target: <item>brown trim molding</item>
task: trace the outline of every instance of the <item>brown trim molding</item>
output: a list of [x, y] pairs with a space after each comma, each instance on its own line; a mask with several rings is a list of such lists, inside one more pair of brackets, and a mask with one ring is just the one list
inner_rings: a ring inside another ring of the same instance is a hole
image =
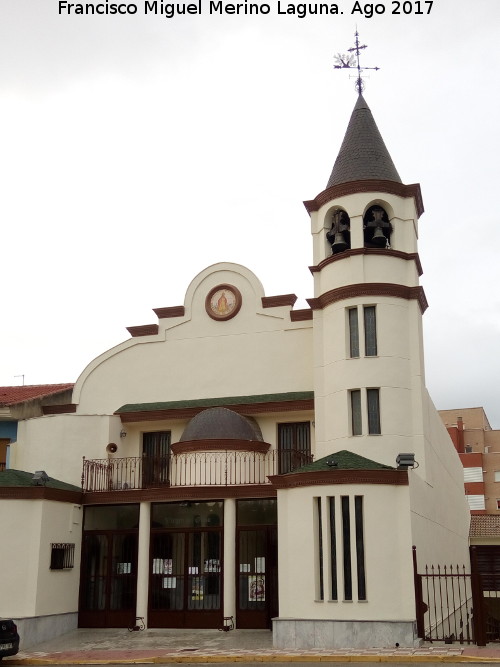
[[284, 475], [276, 475], [268, 477], [270, 481], [276, 489], [291, 488], [306, 486], [342, 484], [360, 484], [407, 485], [409, 484], [407, 471], [391, 470], [328, 470], [326, 471], [314, 471], [306, 473], [292, 473]]
[[291, 321], [301, 321], [312, 320], [313, 316], [312, 309], [298, 309], [298, 310], [290, 312], [290, 317]]
[[267, 297], [262, 297], [262, 307], [265, 308], [284, 306], [293, 306], [298, 298], [295, 294], [288, 294], [284, 295], [271, 296]]
[[[247, 416], [257, 414], [281, 412], [306, 411], [314, 410], [314, 399], [300, 399], [302, 400], [284, 401], [278, 401], [262, 403], [219, 406], [226, 407], [236, 413]], [[207, 408], [207, 406], [199, 407], [164, 409], [145, 411], [122, 412], [118, 413], [123, 423], [191, 418]]]
[[237, 439], [207, 439], [203, 440], [175, 442], [171, 446], [171, 451], [175, 454], [180, 454], [199, 451], [207, 452], [210, 451], [237, 451], [264, 453], [268, 452], [271, 446], [269, 443], [258, 441], [249, 441]]
[[421, 286], [410, 287], [391, 283], [361, 283], [359, 284], [349, 285], [331, 290], [323, 294], [316, 298], [306, 299], [313, 310], [317, 310], [322, 309], [331, 304], [346, 299], [362, 296], [373, 296], [394, 297], [408, 300], [415, 299], [418, 301], [421, 312], [424, 313], [428, 306], [424, 291]]
[[83, 494], [83, 505], [97, 505], [127, 503], [138, 503], [144, 501], [158, 502], [163, 501], [210, 499], [243, 498], [259, 498], [276, 497], [277, 493], [275, 488], [270, 484], [260, 485], [209, 486], [187, 487], [165, 487], [153, 489], [135, 490], [125, 490], [105, 492], [91, 492]]
[[132, 337], [138, 337], [143, 336], [154, 335], [158, 334], [159, 330], [158, 324], [150, 324], [148, 325], [143, 325], [127, 327], [126, 326], [127, 332], [128, 330]]
[[174, 306], [172, 307], [166, 307], [153, 309], [153, 311], [157, 315], [159, 319], [178, 317], [184, 316], [185, 312], [185, 306]]
[[328, 257], [321, 261], [318, 265], [309, 267], [311, 273], [319, 272], [328, 265], [332, 263], [343, 259], [347, 257], [358, 255], [380, 255], [398, 258], [409, 261], [415, 261], [419, 277], [423, 274], [423, 270], [418, 253], [406, 253], [402, 251], [391, 249], [365, 248], [356, 248], [339, 253]]
[[318, 194], [314, 199], [303, 202], [306, 208], [309, 213], [319, 210], [323, 205], [334, 199], [342, 196], [364, 192], [384, 192], [396, 195], [402, 197], [412, 197], [414, 198], [418, 216], [420, 217], [424, 211], [423, 201], [420, 186], [419, 184], [406, 185], [392, 181], [373, 179], [353, 181], [342, 184], [334, 185]]
[[70, 413], [76, 413], [77, 408], [77, 404], [66, 404], [62, 405], [52, 405], [42, 406], [42, 411], [43, 415], [50, 415]]
[[0, 499], [6, 500], [10, 499], [15, 500], [47, 500], [77, 504], [82, 504], [83, 498], [83, 493], [78, 491], [74, 491], [54, 488], [41, 486], [23, 487], [17, 486], [11, 487], [0, 487]]

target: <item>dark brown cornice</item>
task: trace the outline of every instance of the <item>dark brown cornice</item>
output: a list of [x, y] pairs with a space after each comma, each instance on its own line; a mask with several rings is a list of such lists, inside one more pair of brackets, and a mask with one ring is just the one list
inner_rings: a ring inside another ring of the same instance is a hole
[[298, 309], [298, 310], [290, 312], [290, 317], [291, 321], [305, 321], [313, 319], [313, 314], [311, 309]]
[[265, 297], [262, 297], [262, 307], [265, 308], [284, 306], [293, 306], [297, 300], [297, 296], [294, 294], [287, 294], [285, 295], [281, 295]]
[[392, 470], [328, 470], [326, 471], [314, 471], [306, 473], [292, 473], [284, 475], [276, 475], [268, 477], [270, 481], [276, 489], [291, 488], [306, 486], [344, 484], [406, 485], [408, 485], [408, 475], [407, 471]]
[[188, 441], [176, 442], [171, 445], [171, 450], [173, 454], [181, 454], [191, 452], [201, 451], [205, 452], [212, 451], [239, 451], [265, 453], [270, 450], [271, 444], [259, 441], [249, 441], [237, 439], [206, 439], [204, 440]]
[[158, 502], [163, 501], [234, 498], [261, 498], [276, 497], [276, 489], [270, 484], [254, 485], [212, 486], [182, 487], [165, 487], [152, 489], [111, 491], [107, 492], [90, 492], [83, 495], [83, 505], [93, 505], [127, 503], [137, 503], [145, 501]]
[[304, 204], [309, 213], [319, 210], [323, 205], [336, 198], [347, 195], [363, 192], [384, 192], [396, 195], [402, 197], [413, 197], [415, 201], [418, 217], [420, 217], [424, 211], [423, 201], [419, 184], [406, 185], [393, 181], [371, 179], [369, 180], [353, 181], [332, 186], [323, 191], [312, 200], [305, 201]]
[[323, 294], [316, 298], [306, 299], [313, 310], [320, 310], [333, 303], [343, 300], [358, 297], [374, 296], [393, 297], [409, 300], [414, 299], [418, 301], [422, 314], [427, 309], [428, 305], [423, 288], [420, 286], [411, 287], [389, 283], [361, 283], [359, 284], [349, 285], [331, 290]]
[[[307, 411], [314, 410], [314, 399], [303, 399], [291, 401], [280, 401], [261, 403], [232, 405], [223, 406], [237, 413], [245, 416], [258, 414], [280, 412]], [[164, 420], [177, 419], [189, 419], [206, 409], [206, 406], [200, 407], [165, 409], [146, 411], [119, 412], [119, 415], [123, 423]]]
[[66, 404], [64, 405], [54, 405], [42, 406], [43, 415], [50, 415], [70, 413], [75, 413], [77, 409], [77, 404]]
[[153, 310], [159, 319], [169, 318], [180, 317], [184, 316], [185, 312], [184, 306], [176, 306], [172, 307], [166, 307], [153, 309]]
[[418, 253], [406, 253], [401, 251], [390, 249], [366, 248], [356, 248], [332, 255], [321, 261], [318, 265], [309, 267], [311, 273], [319, 272], [331, 263], [353, 256], [360, 255], [380, 255], [397, 258], [409, 261], [415, 261], [419, 277], [423, 274], [422, 267]]
[[18, 500], [47, 500], [77, 504], [82, 504], [83, 496], [82, 492], [39, 486], [26, 487], [14, 486], [8, 486], [4, 487], [0, 487], [0, 499], [9, 500], [7, 499]]
[[158, 334], [159, 328], [158, 324], [148, 324], [150, 325], [145, 325], [126, 327], [132, 337], [138, 337], [143, 336], [154, 335]]

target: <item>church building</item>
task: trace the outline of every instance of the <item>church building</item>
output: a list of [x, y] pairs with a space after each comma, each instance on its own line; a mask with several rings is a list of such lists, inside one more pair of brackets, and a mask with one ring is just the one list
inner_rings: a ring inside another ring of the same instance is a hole
[[0, 615], [15, 618], [27, 643], [78, 627], [128, 627], [139, 616], [149, 628], [270, 628], [276, 648], [323, 648], [418, 645], [412, 546], [419, 563], [468, 562], [469, 519], [459, 457], [425, 387], [422, 318], [428, 304], [419, 281], [422, 269], [418, 251], [418, 224], [424, 208], [419, 184], [403, 184], [367, 104], [360, 93], [325, 190], [304, 204], [311, 221], [313, 292], [306, 309], [294, 309], [295, 294], [267, 295], [257, 276], [245, 266], [223, 262], [206, 268], [187, 286], [184, 302], [154, 309], [157, 323], [129, 327], [130, 338], [90, 362], [77, 380], [69, 402], [43, 407], [43, 415], [18, 421], [17, 441], [10, 444], [9, 468], [0, 474], [0, 530], [12, 538], [0, 541], [0, 561], [12, 565], [0, 568]]

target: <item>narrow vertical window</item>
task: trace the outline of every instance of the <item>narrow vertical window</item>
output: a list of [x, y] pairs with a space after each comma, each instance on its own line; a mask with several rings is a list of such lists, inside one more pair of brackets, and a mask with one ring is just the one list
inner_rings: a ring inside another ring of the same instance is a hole
[[330, 533], [331, 578], [331, 600], [338, 600], [337, 568], [337, 558], [336, 535], [335, 508], [335, 497], [329, 497], [329, 511]]
[[367, 389], [367, 399], [368, 421], [368, 430], [369, 434], [381, 434], [380, 419], [379, 389]]
[[317, 496], [316, 501], [317, 536], [317, 562], [319, 570], [318, 583], [318, 600], [324, 600], [323, 564], [323, 546], [322, 523], [322, 517], [321, 498]]
[[349, 496], [341, 496], [342, 522], [343, 552], [344, 591], [344, 600], [348, 601], [352, 600], [352, 580], [351, 557], [350, 521]]
[[350, 390], [351, 410], [351, 423], [352, 435], [361, 435], [362, 433], [361, 401], [361, 390]]
[[355, 496], [355, 523], [356, 545], [357, 580], [358, 584], [358, 600], [366, 600], [366, 589], [365, 566], [364, 539], [363, 510], [363, 496]]
[[350, 352], [350, 357], [352, 358], [359, 357], [359, 334], [358, 315], [358, 311], [357, 307], [353, 308], [349, 308], [348, 311], [349, 338]]
[[376, 318], [376, 310], [375, 306], [364, 306], [364, 322], [365, 344], [365, 356], [376, 356], [377, 354]]

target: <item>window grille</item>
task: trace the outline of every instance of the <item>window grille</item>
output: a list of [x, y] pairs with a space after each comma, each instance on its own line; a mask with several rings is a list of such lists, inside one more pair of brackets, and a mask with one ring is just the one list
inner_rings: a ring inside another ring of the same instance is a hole
[[74, 567], [74, 557], [75, 543], [51, 543], [51, 553], [50, 570], [57, 570], [70, 569]]

